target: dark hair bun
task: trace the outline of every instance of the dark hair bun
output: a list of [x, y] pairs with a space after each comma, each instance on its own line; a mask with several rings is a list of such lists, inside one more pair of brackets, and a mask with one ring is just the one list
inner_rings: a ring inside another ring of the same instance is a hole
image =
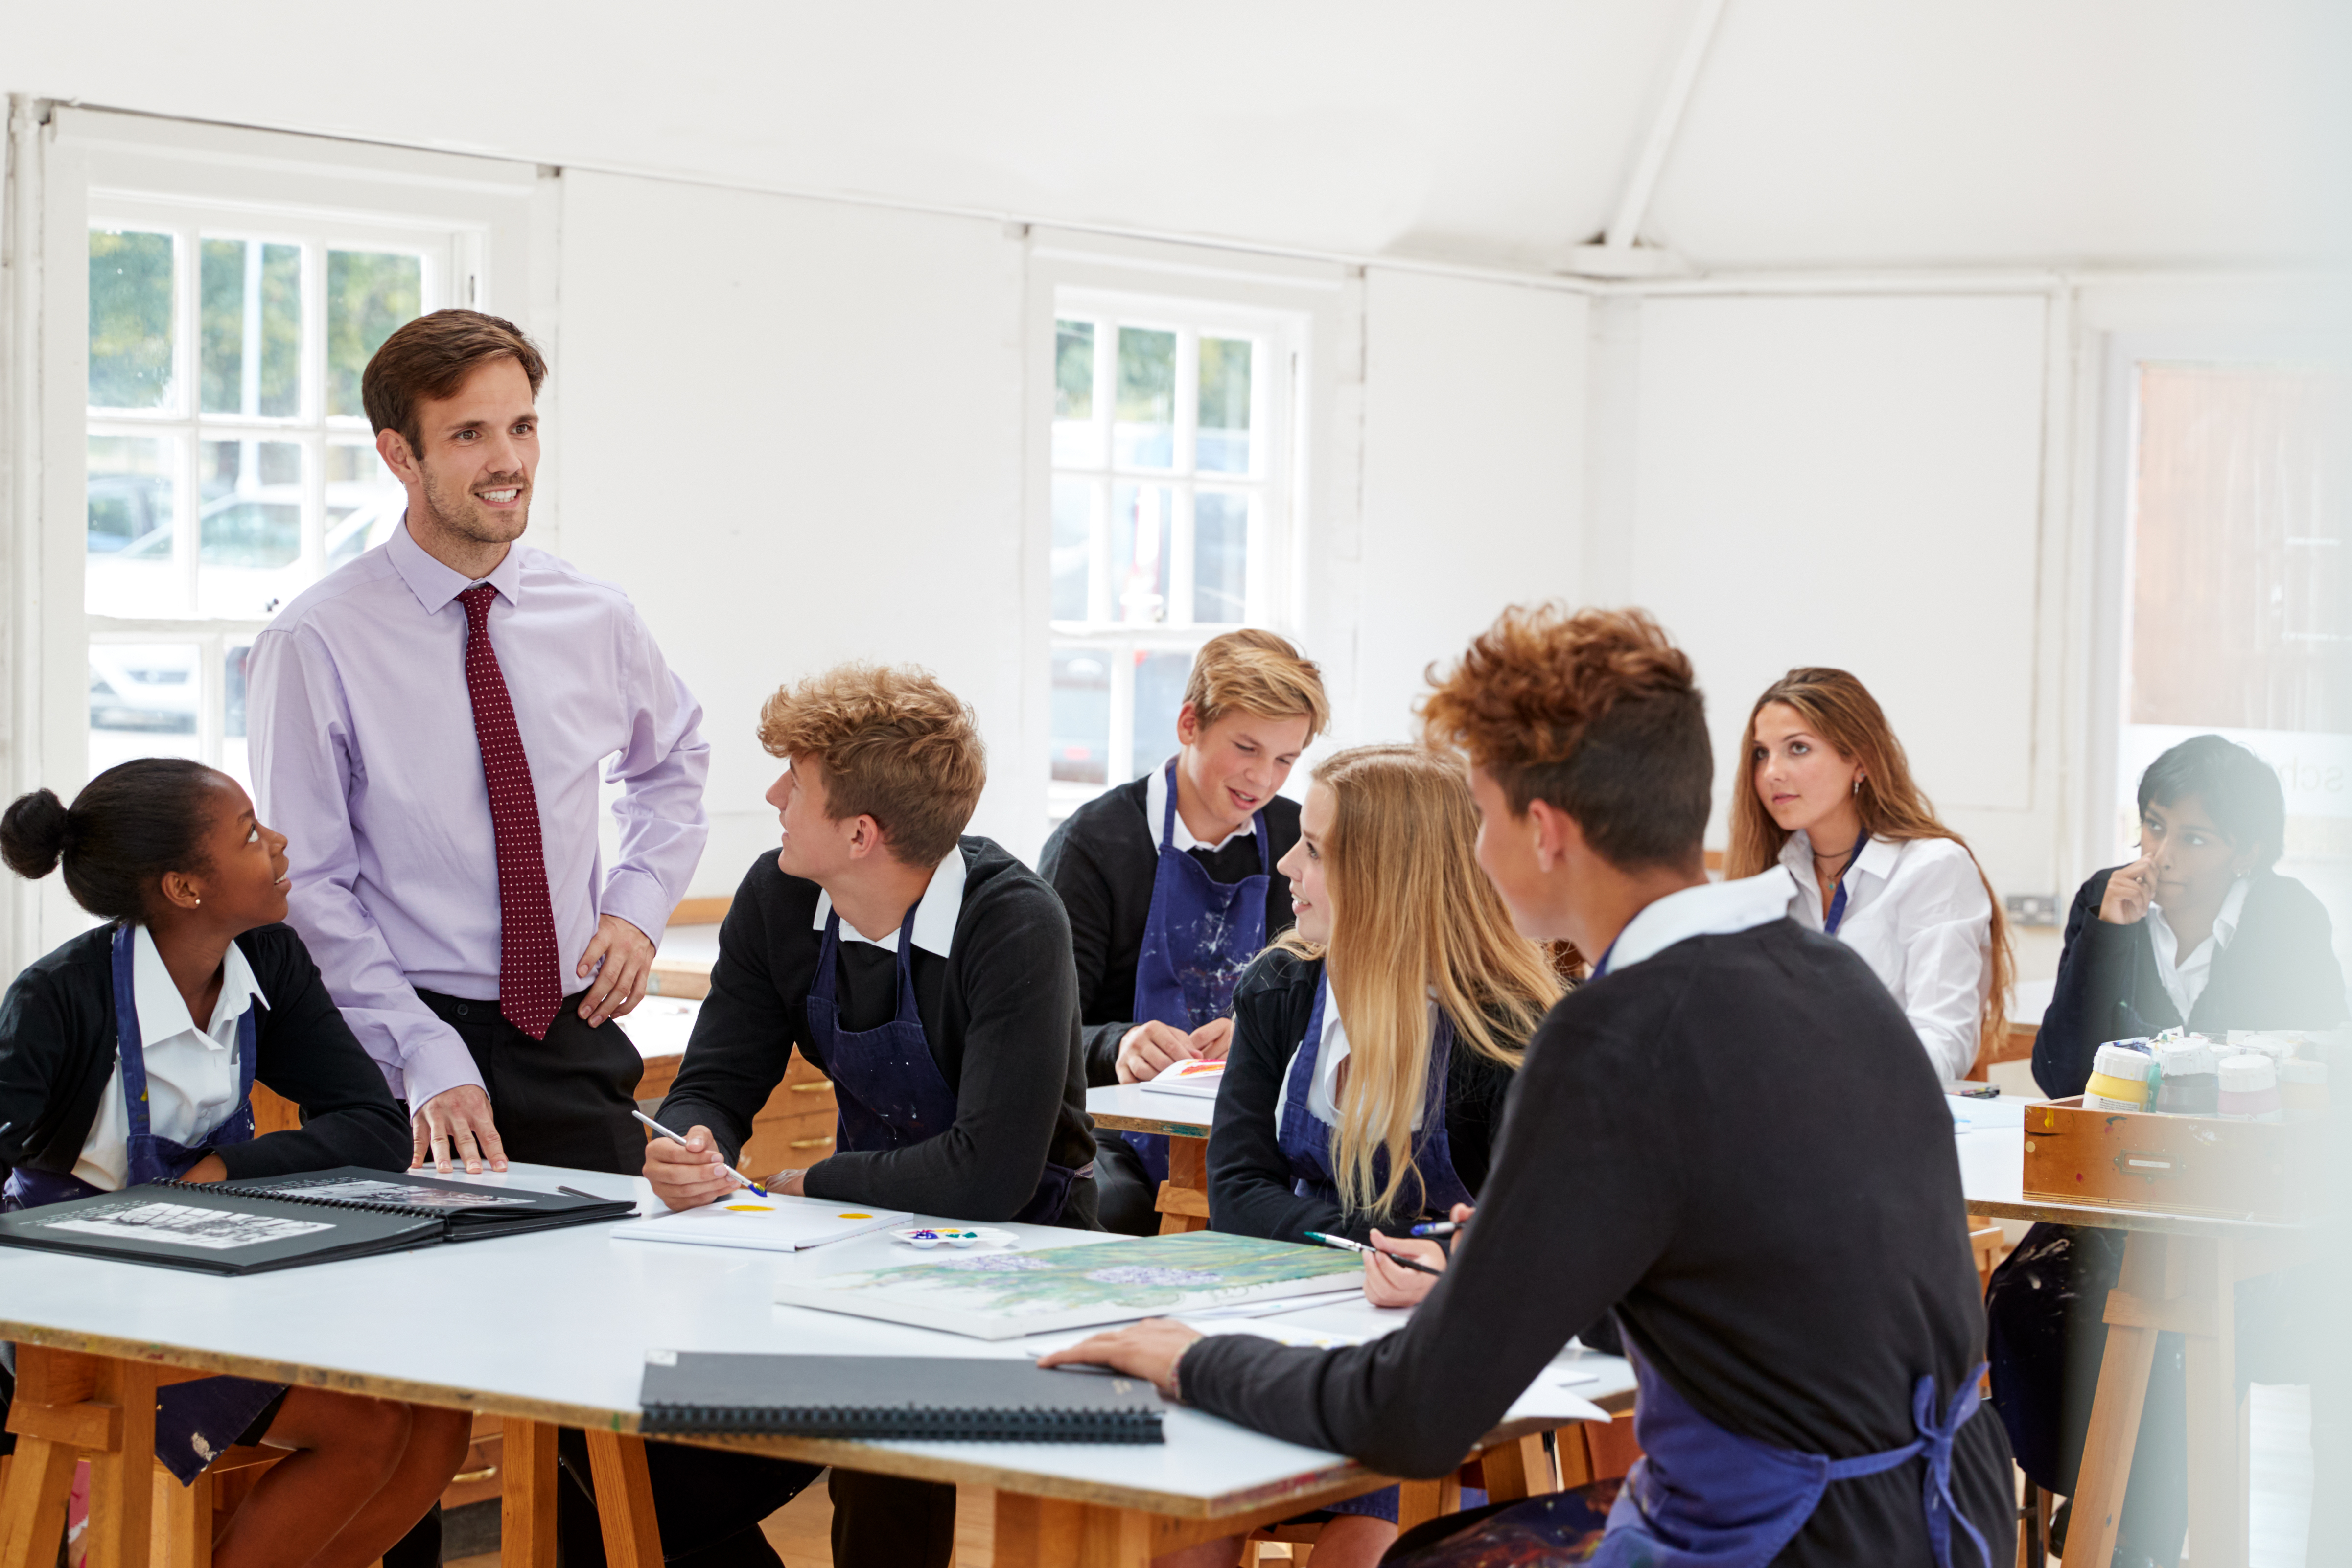
[[26, 878], [39, 879], [55, 870], [73, 834], [68, 810], [57, 794], [45, 787], [17, 798], [0, 816], [0, 855], [11, 870]]

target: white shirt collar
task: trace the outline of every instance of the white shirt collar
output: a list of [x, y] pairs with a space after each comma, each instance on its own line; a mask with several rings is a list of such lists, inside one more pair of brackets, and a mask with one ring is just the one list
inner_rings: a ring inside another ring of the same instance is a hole
[[1695, 936], [1740, 932], [1786, 916], [1791, 890], [1790, 873], [1780, 868], [1748, 879], [1690, 887], [1656, 900], [1638, 912], [1621, 932], [1608, 953], [1609, 974], [1617, 974], [1673, 946]]
[[[1814, 873], [1812, 843], [1807, 830], [1797, 830], [1784, 842], [1778, 860], [1796, 882], [1798, 895], [1802, 898], [1817, 926], [1824, 919], [1818, 879]], [[1864, 877], [1884, 883], [1891, 879], [1901, 856], [1902, 843], [1881, 836], [1872, 836], [1856, 857], [1845, 878], [1850, 898], [1860, 891]]]
[[[1166, 818], [1169, 783], [1167, 761], [1163, 761], [1148, 777], [1145, 813], [1151, 840], [1156, 850], [1160, 841], [1163, 821]], [[1180, 810], [1174, 813], [1171, 843], [1181, 852], [1202, 846], [1213, 852], [1255, 831], [1255, 818], [1244, 822], [1232, 833], [1214, 844], [1204, 845], [1191, 832]]]
[[2215, 916], [2210, 936], [2192, 953], [2179, 953], [2178, 940], [2160, 905], [2151, 904], [2147, 917], [2159, 978], [2185, 1023], [2210, 977], [2210, 967], [2217, 954], [2229, 946], [2241, 921], [2251, 879], [2235, 880]]
[[240, 947], [232, 940], [224, 957], [222, 988], [207, 1030], [197, 1030], [184, 998], [171, 976], [147, 926], [141, 925], [133, 930], [133, 1001], [138, 1013], [142, 1052], [184, 1033], [205, 1041], [214, 1050], [226, 1050], [235, 1043], [236, 1022], [256, 1000], [268, 1005]]
[[[937, 865], [911, 921], [914, 946], [942, 957], [950, 956], [966, 885], [967, 867], [960, 843]], [[846, 920], [838, 927], [841, 941], [867, 943], [895, 953], [898, 947], [897, 929], [877, 939], [866, 937]], [[821, 892], [813, 920], [814, 928], [822, 930], [832, 909], [829, 893]]]

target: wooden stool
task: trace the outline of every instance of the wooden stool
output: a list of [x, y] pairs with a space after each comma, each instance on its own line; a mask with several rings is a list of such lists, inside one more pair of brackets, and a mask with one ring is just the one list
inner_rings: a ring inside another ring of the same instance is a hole
[[267, 1469], [287, 1456], [288, 1450], [240, 1446], [228, 1448], [186, 1487], [159, 1461], [152, 1470], [153, 1511], [151, 1561], [154, 1568], [210, 1568], [217, 1516], [235, 1511]]
[[[1485, 1489], [1491, 1502], [1514, 1501], [1559, 1490], [1559, 1481], [1540, 1432], [1487, 1448], [1447, 1476], [1433, 1480], [1400, 1482], [1399, 1528], [1401, 1532], [1460, 1509], [1464, 1485]], [[1244, 1540], [1241, 1568], [1259, 1568], [1267, 1560], [1266, 1546], [1285, 1545], [1294, 1563], [1308, 1559], [1321, 1529], [1320, 1523], [1276, 1523], [1251, 1531]], [[1578, 1439], [1574, 1428], [1563, 1427], [1554, 1437], [1562, 1448]]]
[[7, 1427], [19, 1439], [0, 1502], [0, 1568], [54, 1568], [64, 1530], [67, 1500], [77, 1462], [88, 1459], [91, 1468], [89, 1547], [92, 1568], [145, 1568], [152, 1531], [154, 1411], [157, 1386], [210, 1375], [20, 1344], [17, 1349], [17, 1386]]
[[1168, 1141], [1170, 1177], [1160, 1187], [1155, 1207], [1161, 1217], [1160, 1234], [1187, 1233], [1209, 1228], [1210, 1218], [1205, 1170], [1206, 1138], [1170, 1135]]

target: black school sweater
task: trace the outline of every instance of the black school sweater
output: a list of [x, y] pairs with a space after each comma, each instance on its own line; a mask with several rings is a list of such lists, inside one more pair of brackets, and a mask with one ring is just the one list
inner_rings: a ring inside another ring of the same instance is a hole
[[[1081, 807], [1055, 830], [1040, 856], [1040, 874], [1055, 889], [1067, 911], [1077, 977], [1088, 1085], [1116, 1084], [1118, 1043], [1137, 1021], [1132, 1017], [1138, 960], [1153, 889], [1161, 823], [1148, 821], [1145, 809], [1150, 779], [1142, 777], [1103, 793]], [[1229, 884], [1263, 871], [1270, 873], [1265, 898], [1265, 938], [1268, 943], [1295, 922], [1287, 878], [1259, 861], [1255, 832], [1250, 831], [1214, 851], [1197, 846], [1190, 852], [1217, 882]], [[1298, 841], [1299, 804], [1277, 794], [1263, 807], [1273, 862], [1279, 862]]]
[[[1360, 1214], [1344, 1218], [1339, 1205], [1294, 1193], [1288, 1162], [1279, 1146], [1276, 1104], [1308, 1024], [1324, 963], [1276, 948], [1262, 955], [1250, 967], [1235, 994], [1234, 1031], [1207, 1155], [1213, 1229], [1299, 1242], [1308, 1228], [1368, 1240], [1374, 1218]], [[1454, 1170], [1475, 1196], [1488, 1176], [1491, 1145], [1513, 1075], [1511, 1069], [1457, 1040], [1448, 1061], [1444, 1117]], [[1381, 1224], [1391, 1235], [1421, 1217], [1416, 1211]], [[1415, 1189], [1409, 1178], [1400, 1197], [1410, 1207]]]
[[[803, 1185], [810, 1196], [979, 1222], [1008, 1219], [1031, 1199], [1047, 1160], [1079, 1170], [1095, 1157], [1079, 1051], [1076, 994], [1066, 922], [1053, 890], [992, 840], [962, 837], [967, 880], [949, 957], [914, 948], [912, 987], [931, 1053], [959, 1107], [949, 1131], [908, 1148], [885, 1152], [835, 1152], [811, 1168]], [[814, 883], [782, 873], [773, 852], [762, 852], [742, 880], [720, 929], [719, 956], [686, 1053], [658, 1119], [673, 1128], [709, 1125], [731, 1163], [751, 1135], [752, 1120], [782, 1078], [794, 1044], [820, 1072], [828, 1068], [809, 1030], [806, 1007], [823, 936], [814, 918], [821, 891]], [[863, 1031], [896, 1017], [895, 954], [870, 943], [840, 942], [835, 992], [843, 1029]], [[1063, 1222], [1086, 1228], [1091, 1222], [1091, 1187], [1086, 1190]]]
[[2220, 1040], [2230, 1030], [2330, 1029], [2347, 1018], [2345, 989], [2326, 909], [2301, 882], [2266, 871], [2253, 873], [2232, 939], [2213, 957], [2207, 983], [2184, 1020], [2160, 981], [2147, 921], [2124, 925], [2101, 921], [2098, 913], [2115, 868], [2098, 871], [2082, 885], [2069, 911], [2057, 979], [2034, 1043], [2033, 1070], [2037, 1084], [2053, 1098], [2083, 1093], [2099, 1045], [2182, 1026]]
[[[256, 1021], [256, 1081], [303, 1108], [303, 1126], [216, 1149], [233, 1181], [353, 1165], [388, 1171], [405, 1169], [412, 1149], [407, 1120], [396, 1106], [377, 1067], [352, 1034], [298, 934], [281, 923], [236, 937], [266, 1000]], [[22, 971], [0, 1002], [0, 1163], [70, 1176], [119, 1058], [111, 965], [112, 925], [76, 936]]]
[[[1692, 937], [1573, 991], [1546, 1016], [1514, 1086], [1476, 1218], [1443, 1279], [1403, 1330], [1362, 1346], [1324, 1353], [1235, 1334], [1194, 1343], [1180, 1367], [1185, 1398], [1205, 1409], [1297, 1442], [1346, 1452], [1392, 1476], [1435, 1477], [1457, 1463], [1578, 1327], [1611, 1306], [1652, 1369], [1719, 1427], [1768, 1444], [1843, 1458], [1911, 1442], [1913, 1385], [1931, 1373], [1942, 1400], [1975, 1377], [1985, 1338], [1949, 1112], [1903, 1011], [1851, 949], [1783, 918], [1743, 932]], [[1807, 1565], [1930, 1563], [1916, 1458], [1875, 1476], [1835, 1482], [1777, 1563]], [[2012, 1552], [2014, 1507], [2005, 1434], [1986, 1407], [1961, 1429], [1952, 1480], [1960, 1505], [2004, 1563]]]

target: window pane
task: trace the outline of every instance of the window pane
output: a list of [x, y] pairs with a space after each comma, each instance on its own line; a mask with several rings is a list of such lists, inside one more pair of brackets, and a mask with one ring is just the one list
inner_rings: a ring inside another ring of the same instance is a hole
[[1132, 775], [1140, 776], [1162, 766], [1177, 749], [1176, 723], [1192, 663], [1190, 653], [1139, 653], [1135, 654], [1135, 706]]
[[394, 329], [421, 312], [422, 259], [417, 256], [330, 250], [328, 254], [328, 381], [326, 412], [331, 415], [362, 415], [364, 412], [360, 393], [360, 380], [369, 359]]
[[297, 246], [207, 238], [201, 244], [199, 339], [203, 411], [286, 418], [299, 413], [300, 249]]
[[1093, 559], [1092, 525], [1095, 498], [1098, 486], [1085, 480], [1056, 478], [1054, 486], [1053, 543], [1051, 555], [1052, 619], [1074, 621], [1088, 620]]
[[92, 407], [155, 409], [166, 405], [172, 394], [173, 311], [173, 237], [165, 234], [95, 230], [89, 235], [89, 398]]
[[194, 643], [126, 644], [93, 643], [90, 649], [89, 716], [89, 764], [92, 774], [132, 758], [150, 756], [196, 757], [200, 754], [197, 717], [202, 691]]
[[171, 438], [94, 435], [87, 438], [88, 492], [86, 607], [89, 612], [116, 616], [169, 616], [184, 611], [173, 556], [173, 523], [179, 444]]
[[1057, 781], [1100, 785], [1108, 782], [1109, 710], [1109, 668], [1106, 653], [1083, 649], [1054, 651], [1051, 701], [1051, 778]]
[[1094, 391], [1096, 329], [1092, 322], [1063, 319], [1056, 322], [1055, 358], [1055, 400], [1053, 435], [1053, 461], [1057, 464], [1092, 465], [1100, 463], [1099, 426], [1095, 423]]
[[1238, 623], [1245, 620], [1249, 526], [1252, 501], [1247, 496], [1203, 491], [1194, 497], [1194, 566], [1193, 620], [1200, 623]]
[[1163, 486], [1121, 484], [1114, 486], [1110, 534], [1110, 573], [1113, 619], [1130, 623], [1159, 622], [1166, 617], [1168, 585], [1167, 530], [1172, 515], [1172, 491]]
[[370, 444], [333, 443], [326, 447], [325, 501], [325, 562], [330, 570], [388, 539], [404, 517], [407, 495]]
[[1251, 381], [1253, 344], [1247, 340], [1202, 338], [1200, 344], [1196, 466], [1202, 471], [1244, 473], [1251, 472]]
[[1122, 466], [1166, 468], [1172, 465], [1176, 333], [1123, 329], [1118, 333], [1118, 388], [1114, 437], [1114, 462]]
[[296, 591], [302, 540], [302, 448], [291, 442], [206, 440], [201, 447], [198, 601], [201, 614], [245, 617], [267, 614]]
[[226, 648], [224, 670], [224, 737], [221, 768], [251, 789], [246, 708], [247, 660], [251, 650], [248, 643], [234, 643]]

